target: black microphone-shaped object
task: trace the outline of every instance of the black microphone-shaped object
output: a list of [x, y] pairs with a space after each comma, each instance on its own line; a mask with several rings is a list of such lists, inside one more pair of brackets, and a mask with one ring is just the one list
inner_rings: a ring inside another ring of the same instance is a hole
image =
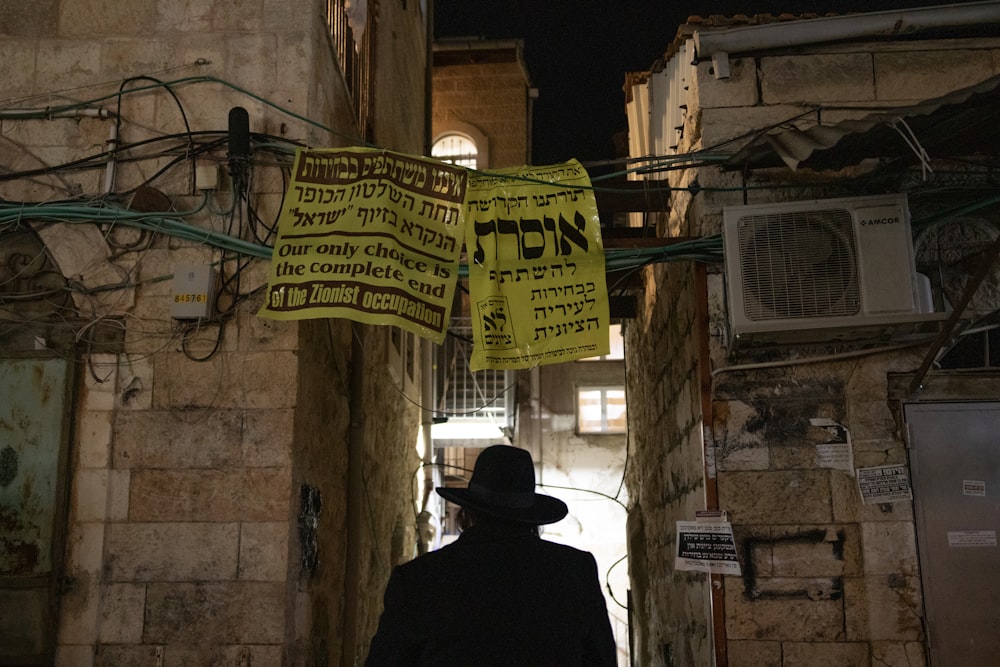
[[250, 155], [250, 140], [249, 119], [248, 112], [243, 107], [234, 107], [229, 111], [228, 118], [228, 140], [229, 158], [231, 162], [235, 158], [248, 158]]

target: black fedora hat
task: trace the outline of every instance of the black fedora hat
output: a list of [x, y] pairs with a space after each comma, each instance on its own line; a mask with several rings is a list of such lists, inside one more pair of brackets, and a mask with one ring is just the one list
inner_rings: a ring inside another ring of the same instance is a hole
[[436, 491], [440, 496], [463, 507], [505, 520], [536, 525], [555, 523], [565, 517], [568, 512], [566, 503], [553, 497], [535, 492], [535, 471], [530, 453], [523, 449], [506, 445], [493, 445], [483, 450], [477, 459], [471, 479], [467, 488], [438, 487]]

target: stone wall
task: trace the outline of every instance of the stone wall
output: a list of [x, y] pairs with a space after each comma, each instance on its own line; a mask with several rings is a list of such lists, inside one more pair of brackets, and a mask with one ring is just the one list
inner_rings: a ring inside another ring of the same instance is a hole
[[696, 276], [692, 266], [666, 264], [647, 269], [639, 300], [641, 316], [628, 322], [624, 331], [628, 358], [627, 388], [629, 399], [629, 462], [626, 479], [629, 494], [628, 547], [634, 623], [633, 657], [638, 665], [690, 665], [711, 664], [711, 613], [708, 602], [709, 582], [704, 574], [673, 571], [673, 558], [676, 548], [676, 521], [692, 519], [695, 511], [706, 507], [705, 461], [703, 456], [698, 373], [698, 341]]
[[[63, 315], [80, 344], [37, 351], [79, 358], [81, 383], [75, 404], [67, 546], [56, 659], [58, 665], [339, 664], [344, 656], [362, 656], [381, 605], [381, 591], [391, 565], [413, 553], [412, 475], [417, 466], [418, 397], [407, 396], [390, 370], [389, 329], [331, 320], [280, 322], [256, 317], [269, 262], [220, 251], [197, 238], [139, 231], [129, 226], [39, 222], [36, 229], [63, 275], [73, 281], [76, 312]], [[357, 143], [357, 128], [322, 18], [326, 3], [261, 0], [245, 3], [114, 2], [99, 0], [65, 0], [40, 3], [0, 2], [0, 95], [8, 108], [35, 109], [86, 99], [105, 110], [103, 117], [0, 119], [0, 164], [5, 172], [59, 165], [104, 151], [115, 127], [120, 145], [149, 141], [149, 154], [117, 164], [110, 193], [134, 192], [127, 205], [146, 195], [179, 213], [192, 229], [240, 238], [249, 243], [273, 243], [273, 231], [287, 180], [276, 157], [260, 151], [250, 160], [246, 201], [235, 201], [226, 141], [227, 115], [234, 105], [248, 109], [251, 132], [322, 147]], [[380, 20], [392, 27], [378, 72], [381, 95], [376, 134], [398, 150], [421, 153], [424, 145], [425, 27], [417, 2], [381, 6]], [[179, 263], [214, 264], [219, 274], [219, 319], [190, 328], [170, 318], [171, 276]], [[104, 192], [108, 172], [100, 159], [96, 166], [4, 182], [1, 196], [10, 201], [46, 202], [78, 196], [82, 207]], [[219, 132], [220, 143], [194, 162], [185, 158], [186, 133]], [[115, 344], [92, 350], [89, 332], [108, 329]]]
[[[644, 395], [649, 400], [630, 403], [630, 563], [635, 609], [638, 665], [710, 665], [714, 655], [732, 665], [924, 665], [921, 588], [910, 501], [863, 506], [852, 471], [832, 469], [818, 460], [816, 444], [828, 435], [810, 421], [818, 417], [843, 425], [851, 435], [854, 468], [907, 462], [907, 453], [888, 405], [886, 375], [917, 368], [926, 348], [918, 347], [865, 356], [837, 357], [841, 350], [821, 345], [742, 358], [731, 355], [725, 341], [726, 319], [722, 266], [707, 265], [707, 294], [700, 294], [691, 265], [647, 267], [638, 317], [626, 331], [630, 359], [628, 383], [629, 396]], [[998, 42], [987, 39], [822, 46], [731, 60], [731, 78], [717, 80], [708, 61], [696, 67], [680, 152], [721, 145], [738, 146], [753, 133], [782, 122], [804, 126], [817, 118], [802, 114], [821, 104], [824, 123], [863, 115], [882, 105], [908, 104], [976, 83], [998, 73]], [[726, 205], [850, 195], [842, 174], [793, 173], [779, 169], [750, 175], [703, 168], [671, 172], [668, 183], [677, 188], [699, 183], [699, 193], [675, 192], [670, 212], [656, 222], [659, 235], [719, 235]], [[744, 576], [720, 578], [723, 594], [714, 610], [727, 644], [715, 647], [706, 577], [673, 569], [675, 519], [694, 520], [694, 511], [712, 505], [714, 485], [718, 504], [733, 523]], [[704, 330], [692, 325], [700, 301], [710, 317]], [[711, 414], [704, 414], [698, 395], [711, 391]], [[698, 342], [706, 344], [708, 369], [699, 368]], [[815, 364], [796, 360], [829, 353], [834, 356]]]
[[434, 106], [432, 134], [436, 137], [447, 131], [462, 130], [466, 125], [479, 130], [488, 141], [489, 163], [480, 167], [501, 168], [531, 164], [530, 143], [529, 85], [522, 62], [494, 62], [480, 63], [470, 62], [435, 66], [433, 81]]

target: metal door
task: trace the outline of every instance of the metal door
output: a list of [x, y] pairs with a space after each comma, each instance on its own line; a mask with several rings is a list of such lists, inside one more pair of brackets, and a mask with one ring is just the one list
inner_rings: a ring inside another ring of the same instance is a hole
[[65, 526], [66, 461], [71, 364], [61, 359], [0, 359], [0, 665], [52, 665], [57, 620], [58, 582], [61, 571]]
[[1000, 402], [911, 404], [904, 407], [911, 447], [910, 453], [917, 535], [927, 623], [930, 665], [940, 666], [997, 664], [1000, 647], [1000, 553], [997, 543], [997, 533], [1000, 528]]

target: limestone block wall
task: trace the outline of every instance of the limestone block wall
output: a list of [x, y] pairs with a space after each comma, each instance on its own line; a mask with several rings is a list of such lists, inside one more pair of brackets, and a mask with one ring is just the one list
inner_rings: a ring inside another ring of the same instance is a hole
[[676, 521], [693, 519], [695, 511], [706, 508], [706, 463], [703, 452], [698, 364], [696, 281], [693, 267], [682, 265], [656, 265], [647, 270], [642, 288], [639, 317], [628, 322], [624, 331], [629, 362], [626, 379], [629, 402], [629, 460], [626, 479], [630, 502], [628, 521], [629, 572], [632, 588], [633, 620], [633, 655], [638, 665], [683, 665], [712, 664], [712, 640], [709, 580], [703, 573], [673, 571], [673, 557], [676, 550]]
[[[420, 410], [388, 371], [388, 327], [355, 327], [343, 321], [278, 322], [256, 318], [269, 261], [218, 250], [200, 239], [140, 231], [125, 225], [36, 224], [56, 265], [75, 287], [76, 312], [68, 315], [80, 347], [42, 351], [79, 358], [65, 576], [55, 659], [58, 665], [337, 664], [346, 653], [361, 654], [374, 626], [388, 565], [413, 553], [411, 493]], [[245, 201], [235, 197], [226, 139], [228, 111], [236, 105], [248, 110], [251, 132], [318, 147], [356, 143], [357, 130], [322, 17], [326, 3], [267, 0], [197, 4], [156, 1], [58, 0], [40, 3], [0, 2], [0, 108], [36, 109], [89, 99], [103, 112], [86, 116], [17, 118], [0, 114], [0, 162], [5, 172], [54, 167], [125, 144], [148, 141], [149, 153], [113, 165], [54, 171], [3, 183], [0, 196], [11, 201], [47, 202], [77, 197], [84, 207], [106, 192], [150, 195], [193, 229], [269, 244], [287, 180], [276, 157], [258, 152], [250, 162]], [[425, 28], [417, 2], [382, 7], [382, 17], [402, 39], [379, 69], [383, 89], [398, 91], [406, 112], [384, 96], [380, 135], [396, 149], [419, 153], [424, 145], [423, 74]], [[170, 317], [171, 276], [179, 263], [212, 264], [218, 273], [220, 321], [186, 328]], [[188, 133], [218, 136], [218, 144], [193, 163], [186, 155]], [[364, 575], [348, 587], [346, 526], [353, 516], [361, 529], [349, 552]], [[85, 344], [92, 329], [117, 342], [98, 352]], [[407, 67], [391, 66], [406, 55]]]
[[435, 66], [432, 85], [434, 97], [433, 131], [435, 136], [454, 127], [455, 122], [472, 125], [485, 135], [489, 143], [489, 167], [500, 168], [530, 164], [530, 129], [528, 87], [523, 68], [517, 63], [483, 63], [441, 66]]
[[[851, 433], [854, 468], [907, 462], [906, 450], [887, 404], [886, 373], [917, 368], [923, 348], [817, 364], [795, 363], [796, 358], [836, 351], [825, 348], [792, 349], [755, 359], [733, 358], [726, 347], [723, 266], [707, 266], [708, 294], [698, 295], [689, 266], [648, 267], [638, 317], [626, 331], [630, 354], [629, 393], [649, 397], [640, 405], [630, 401], [630, 499], [630, 563], [640, 665], [709, 664], [713, 649], [731, 665], [924, 665], [921, 591], [911, 502], [863, 506], [851, 472], [827, 468], [817, 461], [816, 443], [823, 436], [809, 421], [816, 416], [840, 423]], [[757, 132], [780, 123], [814, 124], [818, 105], [825, 123], [861, 116], [880, 106], [909, 104], [977, 83], [998, 73], [998, 42], [980, 39], [816, 46], [782, 54], [732, 59], [730, 79], [716, 79], [710, 62], [698, 64], [679, 152], [719, 146], [738, 147]], [[715, 236], [721, 232], [723, 207], [740, 204], [853, 195], [839, 174], [803, 174], [779, 169], [748, 175], [705, 168], [670, 172], [669, 183], [677, 188], [699, 183], [699, 193], [676, 192], [669, 212], [656, 221], [659, 235]], [[673, 570], [673, 520], [693, 518], [706, 501], [705, 484], [716, 484], [719, 508], [730, 512], [744, 575], [723, 577], [724, 599], [716, 608], [727, 641], [724, 647], [711, 647], [711, 621], [704, 578]], [[692, 336], [707, 341], [710, 386], [699, 385]], [[710, 316], [705, 333], [687, 326], [701, 297]], [[703, 414], [696, 395], [701, 388], [711, 392], [711, 414]], [[776, 368], [741, 367], [742, 363], [783, 360], [788, 362]], [[694, 391], [677, 390], [693, 383]]]

